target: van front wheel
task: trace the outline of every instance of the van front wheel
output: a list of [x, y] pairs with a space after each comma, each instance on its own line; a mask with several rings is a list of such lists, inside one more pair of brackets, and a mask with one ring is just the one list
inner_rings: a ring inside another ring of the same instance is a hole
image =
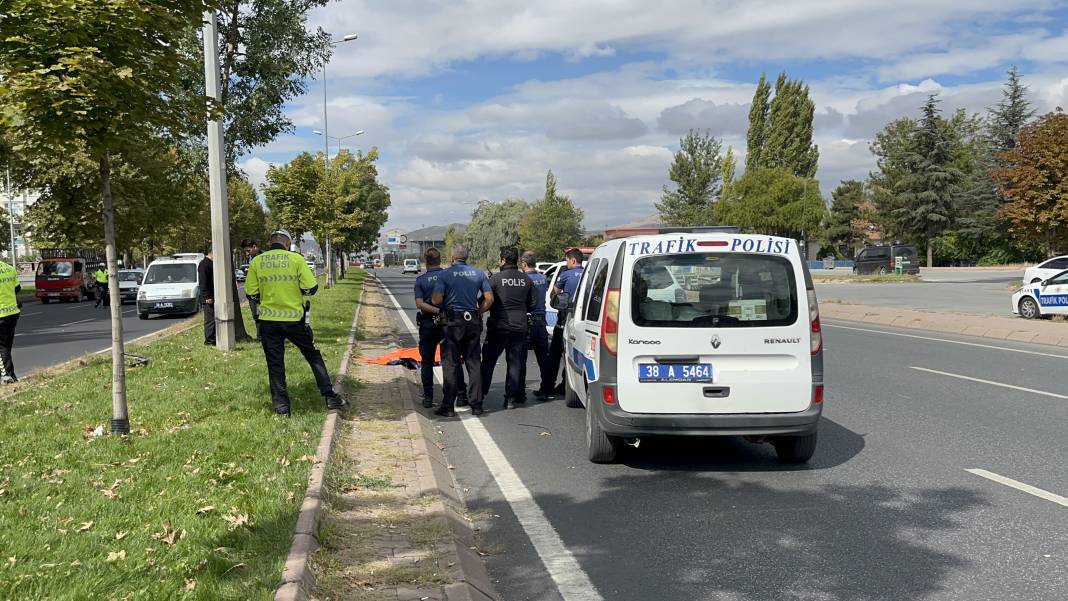
[[615, 460], [620, 443], [620, 439], [606, 435], [592, 412], [593, 403], [587, 403], [586, 414], [586, 429], [589, 460], [594, 463], [610, 463]]
[[785, 463], [805, 463], [809, 461], [813, 455], [815, 451], [817, 443], [817, 431], [810, 434], [799, 436], [784, 436], [775, 438], [772, 443], [775, 448], [779, 461]]

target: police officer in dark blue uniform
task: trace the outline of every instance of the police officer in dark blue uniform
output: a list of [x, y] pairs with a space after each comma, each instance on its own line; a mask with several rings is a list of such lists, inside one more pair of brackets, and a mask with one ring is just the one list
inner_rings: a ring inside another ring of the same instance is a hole
[[432, 302], [445, 311], [444, 341], [442, 357], [444, 382], [442, 405], [434, 414], [444, 417], [455, 417], [454, 402], [456, 397], [461, 356], [466, 367], [469, 381], [468, 388], [468, 397], [473, 416], [483, 415], [483, 399], [481, 381], [481, 353], [482, 315], [489, 310], [495, 299], [485, 272], [467, 264], [468, 252], [464, 246], [456, 245], [452, 251], [453, 265], [442, 272], [434, 286]]
[[[414, 290], [415, 303], [418, 309], [417, 320], [419, 335], [420, 368], [423, 391], [422, 405], [426, 408], [433, 408], [433, 368], [435, 364], [437, 351], [442, 344], [444, 336], [443, 327], [435, 321], [441, 313], [441, 308], [432, 302], [433, 289], [443, 270], [441, 266], [441, 254], [437, 248], [429, 248], [424, 255], [426, 271], [416, 278]], [[462, 370], [459, 370], [457, 382], [458, 390], [456, 401], [458, 405], [466, 404], [467, 395]]]
[[531, 252], [525, 252], [521, 259], [521, 267], [524, 272], [531, 280], [534, 285], [535, 302], [528, 315], [526, 344], [521, 352], [520, 359], [521, 370], [520, 375], [520, 380], [525, 387], [526, 380], [528, 350], [533, 350], [539, 370], [540, 380], [539, 390], [551, 389], [554, 382], [548, 377], [548, 354], [549, 340], [545, 320], [545, 302], [548, 289], [548, 281], [545, 275], [536, 270], [536, 256]]
[[489, 392], [496, 361], [505, 352], [507, 373], [505, 389], [504, 409], [525, 402], [525, 385], [522, 379], [523, 372], [521, 360], [526, 344], [528, 314], [535, 305], [535, 289], [532, 280], [518, 268], [519, 252], [515, 247], [502, 247], [500, 253], [500, 270], [489, 279], [494, 297], [488, 321], [486, 341], [482, 350], [482, 366], [481, 375], [483, 398]]
[[[584, 271], [582, 264], [584, 257], [581, 251], [576, 248], [571, 248], [565, 253], [566, 269], [557, 279], [554, 289], [554, 295], [565, 291], [573, 299]], [[560, 370], [564, 347], [563, 340], [563, 327], [566, 321], [566, 313], [561, 311], [554, 329], [549, 349], [549, 368], [548, 381], [551, 385], [555, 380]], [[543, 388], [534, 395], [540, 400], [546, 400], [555, 396], [563, 395], [564, 385], [562, 381], [559, 385], [549, 388]]]

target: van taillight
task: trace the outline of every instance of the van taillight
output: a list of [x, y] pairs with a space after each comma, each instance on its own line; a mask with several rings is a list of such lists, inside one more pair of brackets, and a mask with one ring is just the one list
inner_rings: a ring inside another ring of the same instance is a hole
[[819, 311], [815, 291], [810, 288], [807, 292], [808, 296], [811, 336], [810, 341], [811, 345], [810, 350], [813, 355], [819, 352], [822, 346], [822, 334], [819, 316]]
[[602, 386], [602, 399], [605, 404], [616, 404], [616, 391], [614, 386]]
[[824, 399], [824, 384], [816, 384], [813, 388], [813, 398], [812, 400], [813, 404], [822, 404]]
[[620, 289], [616, 288], [611, 288], [607, 290], [604, 302], [604, 313], [602, 321], [601, 337], [605, 348], [611, 355], [616, 355], [618, 346], [618, 324], [620, 293]]

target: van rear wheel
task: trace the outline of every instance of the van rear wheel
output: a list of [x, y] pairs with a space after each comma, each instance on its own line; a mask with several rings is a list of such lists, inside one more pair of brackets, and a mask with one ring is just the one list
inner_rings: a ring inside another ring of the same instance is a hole
[[785, 463], [805, 463], [809, 461], [815, 452], [818, 436], [816, 431], [810, 434], [798, 436], [784, 436], [775, 438], [772, 443], [775, 448], [779, 461]]
[[594, 463], [610, 463], [615, 461], [621, 440], [617, 437], [607, 436], [593, 415], [592, 403], [587, 403], [586, 414], [586, 427], [588, 454], [589, 460]]

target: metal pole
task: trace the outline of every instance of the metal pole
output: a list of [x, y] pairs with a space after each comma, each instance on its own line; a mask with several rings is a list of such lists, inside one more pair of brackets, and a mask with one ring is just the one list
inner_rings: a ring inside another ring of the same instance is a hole
[[[230, 248], [223, 128], [222, 121], [209, 118], [208, 125], [209, 174], [212, 238], [212, 248], [214, 259], [214, 304], [216, 324], [216, 348], [226, 352], [236, 350], [236, 339], [233, 289], [231, 285], [232, 267]], [[214, 11], [205, 12], [204, 40], [206, 95], [221, 102], [220, 85], [220, 74], [218, 62], [217, 19]]]
[[[325, 154], [324, 153], [325, 163], [324, 177], [326, 179], [328, 193], [330, 184], [329, 178], [330, 174], [328, 120], [327, 89], [327, 61], [324, 59], [323, 68], [323, 99], [324, 125], [323, 134]], [[326, 287], [330, 287], [334, 285], [335, 281], [335, 271], [331, 241], [328, 234], [323, 249], [325, 254], [324, 259], [327, 263], [327, 276]]]
[[6, 173], [6, 192], [8, 196], [9, 204], [10, 243], [11, 257], [11, 262], [17, 271], [18, 268], [17, 263], [16, 240], [15, 227], [14, 222], [15, 218], [14, 211], [14, 196], [11, 187], [11, 182], [10, 165], [8, 163]]

